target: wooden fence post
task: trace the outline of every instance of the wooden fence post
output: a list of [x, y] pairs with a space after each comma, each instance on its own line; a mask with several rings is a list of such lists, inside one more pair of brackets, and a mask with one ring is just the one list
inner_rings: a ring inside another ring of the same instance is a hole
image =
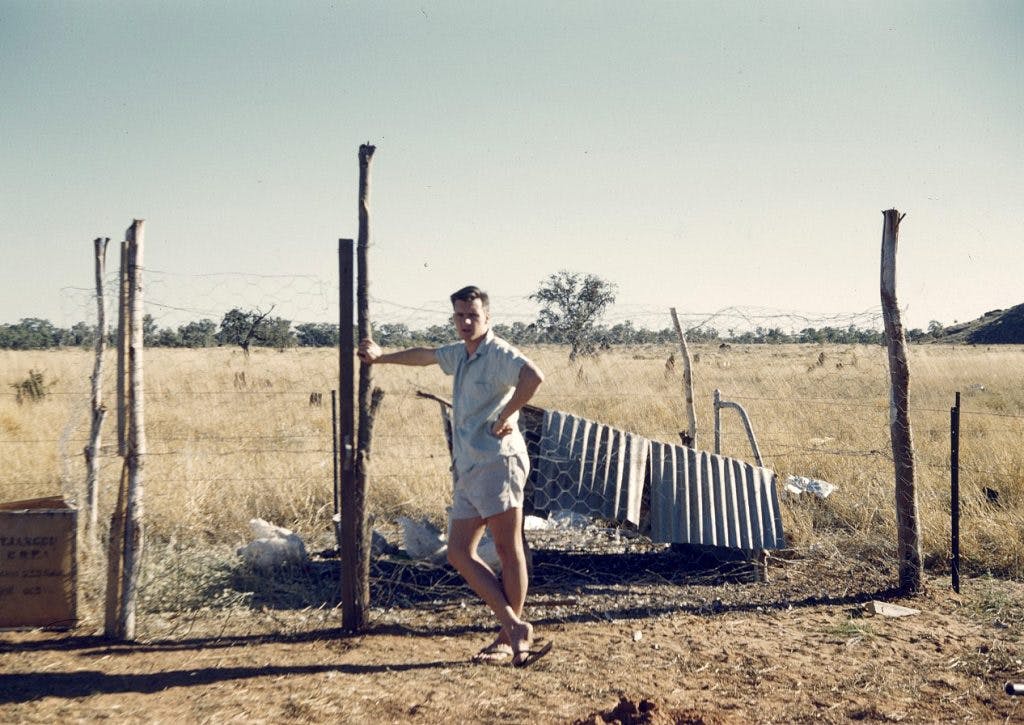
[[918, 506], [915, 484], [914, 452], [909, 411], [909, 370], [907, 361], [906, 342], [896, 295], [896, 255], [899, 225], [903, 217], [895, 208], [883, 212], [884, 218], [881, 257], [881, 298], [891, 380], [890, 393], [890, 435], [894, 461], [899, 565], [899, 588], [908, 593], [916, 593], [923, 587], [923, 566], [920, 540]]
[[146, 451], [144, 415], [143, 352], [143, 220], [134, 220], [126, 234], [126, 240], [122, 245], [119, 346], [118, 357], [119, 366], [118, 427], [124, 433], [118, 444], [124, 460], [118, 493], [118, 500], [111, 522], [109, 537], [105, 631], [108, 637], [129, 640], [135, 637], [137, 588], [141, 564], [143, 537], [143, 474]]
[[[369, 439], [371, 427], [370, 416], [372, 376], [371, 366], [360, 361], [358, 388], [358, 431], [354, 459], [354, 482], [350, 498], [342, 502], [343, 510], [348, 509], [351, 531], [347, 531], [343, 556], [353, 587], [349, 598], [343, 601], [343, 628], [351, 633], [364, 630], [370, 601], [369, 582], [369, 549], [366, 528], [366, 494], [368, 474]], [[359, 149], [358, 156], [360, 173], [359, 180], [357, 259], [357, 316], [358, 338], [362, 340], [371, 336], [368, 300], [369, 274], [368, 269], [369, 223], [369, 179], [370, 163], [376, 147], [364, 143]]]
[[103, 360], [107, 343], [104, 285], [106, 253], [110, 238], [96, 238], [94, 242], [95, 258], [95, 278], [97, 301], [97, 319], [94, 366], [91, 382], [92, 396], [92, 416], [89, 443], [85, 450], [87, 470], [86, 489], [86, 506], [85, 529], [90, 542], [95, 542], [98, 519], [98, 486], [102, 424], [107, 410], [102, 402], [102, 384]]
[[673, 322], [680, 344], [684, 367], [683, 374], [683, 390], [688, 420], [689, 447], [697, 448], [697, 428], [694, 403], [692, 372], [692, 364], [685, 335], [678, 320], [677, 311], [673, 306], [670, 310]]
[[960, 590], [960, 490], [959, 482], [960, 418], [961, 407], [960, 393], [958, 390], [955, 394], [955, 404], [951, 411], [950, 465], [951, 485], [951, 584], [954, 591], [959, 594]]
[[353, 265], [354, 243], [352, 239], [339, 239], [339, 254], [340, 309], [339, 318], [339, 421], [338, 426], [339, 448], [339, 521], [335, 531], [341, 564], [340, 576], [343, 628], [353, 632], [361, 614], [356, 604], [360, 599], [358, 548], [356, 544], [358, 537], [357, 513], [355, 504], [358, 498], [354, 474], [353, 455], [355, 440], [355, 421], [354, 354], [353, 327], [355, 286]]
[[108, 539], [107, 576], [105, 599], [105, 636], [118, 639], [123, 636], [120, 624], [120, 617], [123, 589], [123, 556], [127, 486], [127, 468], [125, 460], [127, 455], [127, 427], [128, 408], [126, 401], [127, 379], [126, 381], [130, 315], [129, 310], [129, 244], [127, 240], [120, 243], [118, 310], [116, 408], [117, 428], [117, 449], [123, 463], [118, 485], [115, 507], [111, 517]]
[[130, 278], [131, 282], [129, 299], [131, 324], [131, 344], [129, 350], [129, 384], [130, 418], [127, 465], [128, 473], [122, 599], [122, 612], [120, 620], [121, 637], [129, 640], [135, 637], [137, 588], [141, 566], [143, 543], [143, 500], [146, 445], [144, 410], [144, 329], [143, 280], [144, 220], [134, 220], [127, 233], [130, 248], [131, 268]]
[[123, 459], [127, 454], [127, 411], [126, 406], [128, 365], [127, 361], [130, 331], [129, 304], [129, 244], [126, 240], [121, 242], [119, 277], [118, 335], [117, 350], [117, 383], [116, 387], [117, 405], [117, 421], [118, 453]]

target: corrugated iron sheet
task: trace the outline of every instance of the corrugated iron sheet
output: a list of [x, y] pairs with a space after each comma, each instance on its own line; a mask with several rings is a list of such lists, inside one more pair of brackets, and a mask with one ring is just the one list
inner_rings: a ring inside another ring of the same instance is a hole
[[583, 514], [639, 524], [641, 517], [641, 504], [650, 445], [647, 439], [606, 425], [558, 411], [545, 411], [537, 463], [538, 479], [534, 493], [534, 504], [539, 509], [576, 511]]
[[[685, 447], [651, 441], [640, 436], [563, 412], [543, 410], [543, 424], [538, 426], [541, 410], [535, 408], [538, 430], [527, 436], [528, 441], [540, 438], [532, 462], [536, 475], [533, 494], [533, 507], [542, 511], [568, 510], [641, 526], [649, 513], [649, 532], [652, 540], [664, 543], [685, 543], [750, 550], [774, 549], [785, 546], [775, 471], [735, 459]], [[450, 410], [442, 403], [442, 416], [446, 424], [446, 437], [450, 436]], [[644, 488], [650, 493], [645, 511]]]
[[769, 469], [703, 451], [661, 443], [652, 443], [650, 488], [651, 538], [656, 541], [670, 543], [685, 543], [752, 550], [781, 548], [784, 544], [776, 474]]

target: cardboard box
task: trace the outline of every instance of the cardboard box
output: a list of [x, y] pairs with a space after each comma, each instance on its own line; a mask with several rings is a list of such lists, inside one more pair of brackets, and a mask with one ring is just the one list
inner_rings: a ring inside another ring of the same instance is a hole
[[61, 497], [51, 497], [0, 504], [0, 628], [37, 628], [66, 629], [74, 626], [76, 621], [76, 533], [77, 511], [67, 505]]

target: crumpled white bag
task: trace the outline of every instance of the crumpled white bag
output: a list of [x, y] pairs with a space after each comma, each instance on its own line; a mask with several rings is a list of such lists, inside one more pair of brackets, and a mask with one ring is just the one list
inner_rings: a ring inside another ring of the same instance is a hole
[[798, 496], [803, 493], [809, 493], [817, 496], [821, 498], [826, 498], [835, 491], [837, 487], [833, 484], [821, 480], [795, 475], [790, 475], [787, 479], [784, 485], [784, 489], [789, 493]]
[[286, 528], [277, 526], [259, 518], [250, 519], [249, 524], [254, 540], [240, 548], [236, 552], [248, 564], [256, 569], [269, 570], [288, 565], [305, 563], [309, 558], [303, 541], [299, 535]]
[[[447, 533], [442, 531], [426, 519], [414, 520], [400, 515], [397, 520], [402, 530], [402, 548], [410, 558], [441, 565], [447, 560]], [[489, 532], [486, 531], [477, 548], [479, 556], [495, 571], [500, 571], [501, 565], [493, 540]]]

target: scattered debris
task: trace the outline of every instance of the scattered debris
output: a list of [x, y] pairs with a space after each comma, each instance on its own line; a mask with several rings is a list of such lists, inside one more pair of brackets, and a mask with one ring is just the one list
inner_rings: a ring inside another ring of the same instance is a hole
[[371, 556], [376, 557], [397, 555], [400, 551], [398, 547], [392, 544], [386, 537], [386, 536], [374, 528], [371, 533]]
[[551, 527], [551, 520], [532, 515], [528, 515], [524, 517], [524, 528], [526, 531], [549, 530]]
[[256, 569], [269, 570], [288, 565], [305, 563], [308, 558], [303, 539], [289, 529], [272, 524], [260, 518], [250, 519], [249, 526], [255, 540], [238, 549], [236, 553], [248, 564]]
[[833, 484], [820, 480], [802, 476], [790, 475], [787, 479], [784, 486], [784, 490], [794, 495], [798, 496], [803, 493], [808, 493], [813, 494], [821, 498], [826, 498], [835, 491], [837, 487]]
[[412, 559], [431, 561], [435, 563], [443, 563], [446, 557], [447, 546], [446, 541], [446, 534], [428, 520], [424, 518], [417, 521], [400, 515], [397, 519], [402, 531], [402, 550]]
[[865, 611], [870, 614], [883, 616], [892, 618], [910, 616], [920, 614], [920, 610], [880, 601], [874, 600], [865, 604]]
[[[402, 530], [402, 549], [409, 558], [428, 562], [442, 566], [447, 560], [447, 533], [442, 531], [427, 519], [413, 520], [400, 515], [397, 520]], [[500, 572], [501, 564], [493, 539], [488, 531], [484, 535], [477, 547], [478, 555], [496, 572]]]
[[[625, 696], [620, 695], [619, 703], [610, 711], [592, 713], [589, 717], [575, 721], [574, 725], [597, 725], [601, 723], [617, 723], [621, 725], [650, 725], [655, 722], [657, 707], [655, 703], [643, 698], [635, 703]], [[697, 722], [697, 720], [681, 719], [674, 722]]]
[[590, 518], [577, 512], [570, 510], [559, 510], [549, 514], [550, 528], [570, 529], [581, 530], [587, 528], [591, 522]]

